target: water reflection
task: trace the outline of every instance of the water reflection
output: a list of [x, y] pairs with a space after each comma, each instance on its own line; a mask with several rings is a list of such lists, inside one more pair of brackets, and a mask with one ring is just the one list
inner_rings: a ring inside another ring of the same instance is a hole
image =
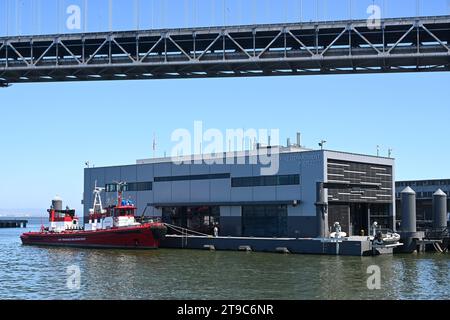
[[[431, 254], [363, 257], [311, 256], [247, 253], [241, 252], [212, 252], [180, 250], [135, 251], [59, 249], [28, 247], [21, 246], [18, 236], [22, 230], [0, 230], [0, 299], [278, 299], [450, 299], [449, 255]], [[382, 273], [382, 290], [371, 291], [367, 287], [367, 267], [378, 264]], [[68, 290], [67, 285], [67, 268], [71, 265], [78, 265], [81, 271], [81, 290]]]

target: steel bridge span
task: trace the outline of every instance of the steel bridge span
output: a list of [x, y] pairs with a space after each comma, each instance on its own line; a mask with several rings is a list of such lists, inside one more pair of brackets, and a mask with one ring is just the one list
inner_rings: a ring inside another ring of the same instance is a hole
[[15, 83], [104, 80], [201, 78], [327, 74], [383, 73], [405, 72], [450, 71], [450, 15], [435, 17], [384, 19], [380, 28], [371, 30], [365, 21], [344, 21], [308, 23], [255, 25], [182, 29], [146, 30], [138, 31], [5, 37], [0, 38], [0, 87]]

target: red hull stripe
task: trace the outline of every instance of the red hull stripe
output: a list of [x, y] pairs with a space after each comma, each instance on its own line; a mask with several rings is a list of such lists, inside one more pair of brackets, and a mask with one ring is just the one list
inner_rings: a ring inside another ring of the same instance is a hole
[[80, 244], [66, 244], [46, 243], [43, 242], [38, 244], [37, 243], [33, 243], [29, 244], [25, 243], [23, 245], [27, 246], [29, 245], [47, 247], [67, 247], [76, 248], [97, 249], [111, 249], [132, 250], [155, 250], [159, 248], [159, 244], [158, 246], [151, 247], [137, 246], [122, 246], [102, 245], [98, 245], [92, 244], [94, 245]]
[[150, 224], [140, 226], [96, 231], [80, 231], [57, 233], [26, 233], [20, 237], [24, 245], [42, 245], [47, 246], [70, 247], [101, 248], [130, 248], [134, 249], [145, 248], [158, 248], [160, 243], [160, 239], [155, 239], [152, 229], [162, 225]]

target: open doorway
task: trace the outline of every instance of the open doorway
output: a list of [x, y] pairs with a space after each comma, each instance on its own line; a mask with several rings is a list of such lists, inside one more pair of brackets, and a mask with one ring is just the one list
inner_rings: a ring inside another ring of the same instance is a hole
[[219, 223], [220, 217], [220, 208], [217, 206], [210, 206], [188, 207], [165, 207], [162, 211], [162, 219], [164, 223], [166, 223], [198, 232], [206, 234], [212, 234], [215, 225]]
[[366, 237], [369, 233], [369, 205], [365, 203], [351, 203], [350, 206], [350, 236], [360, 236], [365, 235]]

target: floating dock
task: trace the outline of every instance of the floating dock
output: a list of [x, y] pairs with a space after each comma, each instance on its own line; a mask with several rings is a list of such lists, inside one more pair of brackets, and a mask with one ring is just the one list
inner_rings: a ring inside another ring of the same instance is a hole
[[175, 235], [167, 235], [165, 239], [161, 242], [160, 248], [205, 250], [212, 251], [229, 251], [262, 252], [289, 254], [306, 254], [329, 255], [358, 256], [369, 256], [385, 254], [393, 254], [394, 248], [403, 244], [387, 246], [376, 246], [366, 237], [352, 237], [338, 240], [327, 238], [319, 239], [269, 238], [235, 237], [219, 237], [197, 236]]
[[26, 228], [28, 223], [28, 221], [26, 220], [0, 220], [0, 228]]

